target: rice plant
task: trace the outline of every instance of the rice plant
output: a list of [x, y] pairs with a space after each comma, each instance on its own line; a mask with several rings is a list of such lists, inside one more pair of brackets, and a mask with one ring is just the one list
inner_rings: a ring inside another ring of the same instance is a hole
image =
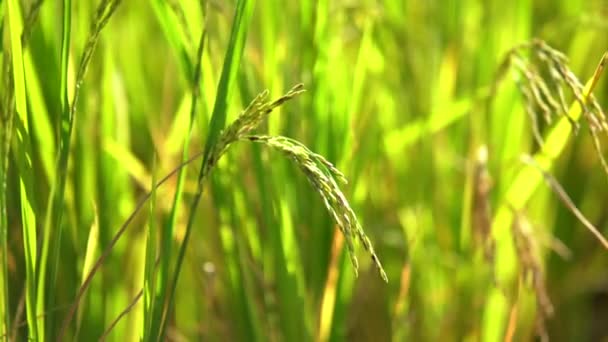
[[0, 0], [0, 340], [217, 341], [270, 341], [605, 340], [606, 282], [604, 271], [608, 253], [606, 202], [608, 183], [606, 97], [606, 5], [601, 1], [398, 1], [286, 1], [107, 0], [85, 1]]

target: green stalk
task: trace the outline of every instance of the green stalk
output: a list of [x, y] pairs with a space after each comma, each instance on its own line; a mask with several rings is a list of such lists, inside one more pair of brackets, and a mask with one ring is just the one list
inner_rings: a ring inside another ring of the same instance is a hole
[[210, 154], [225, 125], [228, 105], [233, 89], [236, 84], [236, 79], [246, 40], [248, 27], [252, 17], [255, 1], [239, 0], [237, 5], [232, 27], [229, 43], [225, 57], [211, 120], [198, 180], [198, 189], [191, 204], [184, 239], [180, 248], [172, 281], [170, 285], [170, 291], [169, 299], [161, 325], [161, 338], [165, 337], [167, 322], [173, 310], [174, 297], [178, 279], [193, 225], [197, 207], [202, 195], [204, 178], [208, 175], [208, 171], [215, 165], [216, 160], [209, 160]]
[[23, 30], [23, 25], [19, 1], [15, 0], [10, 0], [6, 2], [9, 22], [10, 42], [12, 57], [13, 78], [15, 90], [16, 109], [18, 115], [16, 124], [17, 132], [17, 141], [13, 148], [13, 152], [18, 165], [20, 181], [19, 180], [24, 249], [26, 272], [26, 315], [30, 339], [44, 341], [38, 333], [42, 333], [36, 317], [36, 310], [37, 302], [35, 290], [36, 286], [36, 267], [37, 245], [36, 218], [34, 210], [32, 156], [29, 128], [26, 94], [25, 73], [23, 63], [23, 51], [21, 41], [21, 37]]
[[[71, 0], [64, 0], [63, 15], [63, 33], [62, 40], [60, 93], [61, 91], [61, 111], [59, 151], [56, 167], [56, 181], [52, 188], [45, 221], [45, 234], [41, 264], [41, 269], [45, 271], [38, 286], [38, 292], [43, 293], [46, 288], [50, 288], [49, 305], [53, 305], [54, 301], [53, 294], [55, 287], [57, 270], [59, 263], [59, 253], [62, 231], [62, 221], [65, 187], [67, 180], [67, 172], [72, 130], [82, 84], [93, 54], [101, 31], [119, 4], [121, 0], [103, 0], [98, 8], [91, 32], [81, 58], [76, 78], [76, 83], [71, 107], [68, 98], [68, 72], [71, 19]], [[46, 284], [46, 274], [50, 277], [51, 285]], [[52, 264], [48, 266], [49, 260], [54, 260]]]
[[[14, 108], [13, 88], [10, 80], [11, 76], [10, 60], [8, 55], [4, 53], [3, 60], [3, 79], [4, 83], [3, 88], [5, 92], [0, 104], [2, 111], [2, 143], [0, 153], [1, 166], [0, 167], [0, 259], [2, 263], [0, 271], [0, 285], [2, 288], [0, 294], [1, 304], [1, 318], [4, 325], [4, 334], [8, 335], [11, 330], [9, 285], [10, 284], [8, 262], [8, 232], [7, 209], [7, 186], [10, 146], [13, 128]], [[0, 11], [4, 12], [3, 8], [0, 4]], [[0, 16], [0, 23], [2, 23], [3, 16]]]
[[[58, 252], [62, 234], [61, 223], [63, 200], [63, 192], [67, 176], [67, 160], [69, 152], [69, 135], [71, 131], [71, 125], [68, 120], [69, 114], [68, 89], [68, 70], [71, 24], [71, 0], [63, 0], [63, 12], [61, 50], [60, 103], [61, 120], [60, 127], [61, 135], [60, 139], [59, 156], [56, 166], [56, 181], [53, 185], [46, 213], [43, 243], [41, 257], [39, 261], [39, 277], [37, 287], [38, 295], [40, 299], [37, 308], [38, 313], [44, 312], [46, 303], [45, 298], [48, 274], [54, 286], [56, 270], [52, 264], [49, 270], [49, 260], [59, 260]], [[54, 304], [54, 287], [52, 285], [49, 295], [49, 306]]]

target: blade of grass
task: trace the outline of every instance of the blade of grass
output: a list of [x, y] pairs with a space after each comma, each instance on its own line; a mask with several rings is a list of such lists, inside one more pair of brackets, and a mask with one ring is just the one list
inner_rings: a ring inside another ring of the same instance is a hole
[[344, 238], [340, 232], [336, 229], [334, 232], [332, 247], [330, 264], [327, 278], [324, 289], [319, 312], [318, 327], [318, 331], [315, 337], [316, 341], [328, 341], [332, 328], [333, 318], [336, 308], [336, 297], [338, 290], [338, 283], [340, 275], [340, 271], [344, 271], [346, 267], [339, 267], [341, 261], [344, 262], [344, 250], [343, 246], [344, 242]]
[[[51, 283], [49, 288], [55, 288], [57, 270], [59, 263], [59, 253], [62, 231], [62, 220], [64, 196], [67, 179], [67, 170], [73, 126], [81, 88], [101, 31], [120, 3], [120, 0], [102, 0], [98, 7], [88, 40], [79, 63], [72, 103], [70, 104], [68, 97], [68, 71], [71, 23], [71, 0], [63, 0], [63, 15], [61, 61], [60, 98], [61, 107], [59, 154], [56, 165], [56, 181], [53, 185], [48, 203], [47, 214], [45, 221], [45, 235], [41, 262], [41, 276], [37, 291], [42, 295], [47, 287], [46, 279], [47, 275]], [[51, 291], [48, 302], [50, 306], [54, 304], [53, 291]]]
[[28, 48], [24, 50], [24, 67], [28, 97], [28, 107], [32, 118], [31, 122], [32, 126], [32, 137], [37, 150], [32, 151], [40, 156], [45, 177], [49, 184], [54, 183], [54, 165], [55, 149], [54, 132], [49, 117], [48, 111], [42, 90], [42, 86], [45, 75], [37, 72], [34, 58], [36, 57], [31, 49]]
[[20, 181], [19, 182], [23, 239], [26, 268], [26, 314], [30, 338], [37, 340], [42, 336], [40, 322], [36, 320], [36, 314], [37, 300], [35, 291], [36, 285], [36, 268], [37, 246], [36, 217], [34, 211], [34, 198], [32, 160], [32, 154], [29, 127], [26, 93], [26, 85], [21, 38], [23, 27], [22, 16], [19, 1], [13, 0], [7, 0], [7, 10], [9, 25], [13, 75], [17, 116], [16, 127], [16, 140], [13, 146], [13, 153], [18, 164]]
[[[81, 285], [85, 280], [85, 275], [89, 273], [92, 267], [95, 255], [97, 251], [99, 242], [99, 221], [97, 209], [94, 210], [95, 213], [94, 220], [90, 228], [86, 247], [83, 267]], [[79, 311], [77, 317], [77, 323], [76, 331], [74, 335], [76, 340], [78, 338], [80, 329], [83, 316], [83, 311]]]
[[207, 169], [215, 165], [216, 160], [209, 160], [210, 154], [218, 139], [226, 121], [228, 103], [232, 95], [232, 91], [236, 84], [236, 79], [246, 40], [247, 32], [253, 12], [255, 1], [241, 0], [237, 4], [229, 42], [221, 74], [213, 112], [211, 117], [210, 126], [205, 146], [203, 158], [198, 178], [199, 186], [191, 204], [185, 235], [179, 251], [178, 258], [171, 283], [168, 303], [161, 324], [161, 337], [164, 338], [167, 326], [167, 320], [173, 308], [174, 296], [181, 267], [191, 232], [196, 210], [203, 191], [202, 183]]
[[[0, 295], [1, 314], [0, 317], [4, 326], [4, 333], [7, 337], [11, 331], [9, 283], [10, 284], [8, 260], [8, 234], [7, 201], [8, 195], [7, 188], [10, 147], [13, 131], [14, 105], [14, 90], [12, 82], [10, 59], [7, 53], [3, 53], [2, 66], [2, 85], [4, 94], [0, 100], [0, 110], [3, 130], [1, 132], [0, 161], [1, 159], [0, 172], [0, 259], [1, 265], [0, 286], [2, 287]], [[0, 16], [0, 23], [3, 23], [4, 6], [0, 5], [0, 11], [3, 13]], [[0, 35], [4, 34], [0, 30]]]
[[[40, 298], [38, 310], [44, 312], [46, 303], [45, 298], [47, 286], [47, 275], [51, 274], [51, 282], [54, 282], [55, 271], [53, 266], [48, 268], [49, 260], [58, 260], [58, 256], [54, 255], [58, 252], [61, 235], [61, 218], [63, 206], [63, 189], [65, 186], [65, 179], [67, 176], [67, 158], [69, 150], [69, 140], [66, 144], [66, 129], [69, 124], [66, 120], [68, 115], [69, 107], [67, 88], [68, 65], [71, 25], [71, 0], [63, 0], [61, 63], [60, 96], [61, 130], [62, 134], [59, 149], [60, 156], [57, 160], [55, 173], [58, 181], [53, 183], [51, 193], [46, 213], [42, 251], [39, 263], [39, 275], [37, 287], [37, 293]], [[53, 291], [50, 292], [49, 304], [53, 303]]]
[[[209, 161], [210, 152], [216, 143], [225, 125], [226, 121], [229, 100], [231, 99], [233, 90], [236, 84], [236, 80], [245, 45], [248, 27], [252, 17], [255, 1], [242, 0], [238, 2], [234, 19], [230, 38], [222, 69], [222, 73], [219, 81], [215, 104], [211, 118], [210, 127], [207, 139], [205, 143], [205, 155], [203, 161], [203, 166], [209, 165], [213, 167], [214, 161]], [[201, 167], [199, 174], [199, 182], [203, 180], [205, 168]]]

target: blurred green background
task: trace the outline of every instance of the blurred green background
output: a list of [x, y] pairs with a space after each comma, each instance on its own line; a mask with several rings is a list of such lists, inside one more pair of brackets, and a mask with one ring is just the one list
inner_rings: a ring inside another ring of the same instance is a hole
[[[575, 75], [584, 83], [591, 77], [608, 44], [608, 4], [603, 1], [490, 0], [392, 1], [252, 1], [124, 0], [101, 31], [78, 100], [64, 177], [56, 168], [66, 98], [72, 101], [80, 60], [96, 20], [97, 1], [43, 1], [32, 23], [27, 21], [33, 1], [0, 0], [2, 83], [2, 259], [2, 338], [54, 340], [93, 261], [106, 251], [114, 235], [152, 185], [180, 164], [186, 140], [190, 156], [204, 149], [215, 101], [226, 95], [228, 123], [264, 88], [275, 99], [300, 81], [308, 90], [273, 113], [258, 132], [295, 138], [336, 165], [350, 182], [342, 188], [388, 273], [389, 284], [382, 282], [361, 245], [357, 248], [362, 270], [355, 276], [341, 236], [317, 194], [294, 164], [278, 153], [244, 142], [233, 145], [214, 171], [196, 211], [173, 306], [166, 314], [164, 339], [172, 341], [341, 341], [534, 340], [545, 334], [555, 341], [598, 341], [608, 339], [608, 253], [544, 183], [530, 185], [533, 196], [524, 198], [518, 214], [530, 223], [530, 240], [538, 246], [536, 267], [526, 278], [520, 252], [513, 252], [512, 230], [495, 231], [496, 258], [485, 258], [474, 227], [478, 208], [487, 204], [492, 211], [507, 205], [507, 192], [523, 165], [518, 156], [539, 151], [512, 69], [497, 88], [492, 88], [502, 61], [512, 47], [538, 37], [565, 54]], [[185, 235], [190, 206], [197, 189], [198, 160], [189, 166], [181, 184], [175, 176], [152, 193], [152, 206], [146, 203], [95, 275], [65, 335], [68, 340], [97, 340], [138, 294], [156, 257], [150, 246], [169, 246], [173, 252], [161, 254], [161, 264], [173, 265]], [[584, 123], [577, 135], [563, 137], [565, 143], [550, 171], [589, 220], [602, 231], [608, 224], [608, 183]], [[142, 297], [109, 332], [109, 340], [151, 340], [148, 307]], [[232, 29], [247, 37], [228, 95], [218, 94], [218, 83], [225, 64]], [[58, 179], [65, 179], [65, 195], [55, 213], [61, 213], [60, 227], [46, 224], [52, 187]], [[198, 62], [197, 50], [203, 29], [205, 34], [201, 60], [200, 96], [189, 136], [193, 73]], [[41, 246], [55, 238], [57, 267], [41, 284]], [[555, 313], [547, 318], [537, 304], [543, 293], [533, 282], [542, 276]], [[478, 196], [477, 167], [486, 167], [488, 192]], [[606, 104], [606, 82], [600, 81], [594, 92], [601, 106]], [[237, 5], [245, 8], [243, 23], [233, 26]], [[487, 166], [477, 164], [478, 150], [487, 146]], [[22, 24], [30, 34], [19, 42]], [[541, 124], [544, 134], [556, 124]], [[66, 31], [70, 36], [62, 57]]]

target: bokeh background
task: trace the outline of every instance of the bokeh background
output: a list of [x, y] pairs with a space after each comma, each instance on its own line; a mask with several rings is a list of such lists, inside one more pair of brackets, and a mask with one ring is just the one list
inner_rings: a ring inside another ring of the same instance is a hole
[[[362, 247], [357, 247], [361, 270], [356, 278], [339, 232], [317, 194], [295, 165], [280, 154], [246, 142], [233, 145], [213, 172], [198, 208], [175, 295], [174, 310], [167, 313], [167, 341], [341, 341], [534, 340], [545, 334], [555, 341], [598, 341], [608, 338], [608, 251], [589, 233], [546, 183], [541, 182], [517, 213], [529, 223], [529, 239], [538, 246], [536, 268], [527, 275], [517, 252], [485, 258], [483, 244], [476, 240], [475, 209], [487, 204], [492, 220], [498, 207], [508, 205], [506, 194], [518, 172], [524, 167], [518, 157], [538, 151], [523, 98], [517, 87], [518, 73], [510, 69], [493, 89], [500, 64], [513, 46], [538, 38], [567, 55], [572, 71], [584, 84], [592, 75], [608, 45], [608, 5], [605, 1], [452, 0], [430, 1], [297, 1], [257, 0], [245, 31], [246, 43], [227, 106], [228, 123], [264, 88], [274, 99], [299, 82], [308, 90], [270, 115], [257, 132], [294, 137], [336, 165], [350, 181], [342, 188], [374, 245], [389, 277], [388, 285], [381, 280]], [[53, 340], [91, 264], [102, 252], [151, 186], [181, 163], [186, 139], [190, 155], [203, 151], [234, 19], [236, 1], [129, 0], [121, 3], [100, 34], [77, 104], [68, 165], [56, 278], [41, 290], [54, 296], [37, 315], [39, 333]], [[62, 103], [61, 61], [63, 1], [43, 1], [24, 48], [29, 150], [15, 140], [24, 115], [16, 113], [9, 125], [11, 102], [3, 100], [3, 223], [2, 314], [12, 331], [1, 333], [23, 340], [33, 332], [24, 312], [27, 281], [23, 192], [18, 158], [29, 155], [32, 181], [26, 189], [32, 210], [38, 249], [46, 238], [44, 221], [54, 184]], [[97, 272], [69, 328], [69, 340], [98, 339], [142, 289], [146, 272], [148, 239], [172, 246], [173, 254], [160, 257], [173, 265], [183, 241], [192, 199], [197, 189], [198, 161], [187, 167], [182, 189], [175, 176], [153, 192], [153, 206], [145, 205]], [[550, 172], [599, 231], [606, 231], [608, 183], [584, 123], [578, 134], [567, 137]], [[71, 2], [71, 38], [67, 69], [67, 94], [72, 99], [78, 66], [94, 22], [98, 1]], [[11, 18], [26, 18], [33, 1], [1, 0], [3, 99], [13, 87], [9, 56], [15, 57]], [[146, 312], [143, 298], [126, 313], [107, 336], [111, 340], [138, 340], [144, 335]], [[192, 80], [202, 30], [206, 32], [201, 62], [200, 100], [189, 136]], [[487, 192], [478, 197], [478, 153], [487, 148]], [[541, 280], [555, 310], [548, 318], [538, 304], [544, 292], [534, 285], [534, 277]], [[494, 234], [496, 250], [513, 248], [512, 231]], [[600, 80], [594, 92], [600, 105], [607, 106], [605, 81]], [[541, 124], [543, 135], [551, 131], [554, 124]], [[170, 238], [160, 232], [171, 224]], [[177, 188], [184, 193], [174, 206]], [[171, 221], [171, 209], [177, 207], [177, 217]]]

